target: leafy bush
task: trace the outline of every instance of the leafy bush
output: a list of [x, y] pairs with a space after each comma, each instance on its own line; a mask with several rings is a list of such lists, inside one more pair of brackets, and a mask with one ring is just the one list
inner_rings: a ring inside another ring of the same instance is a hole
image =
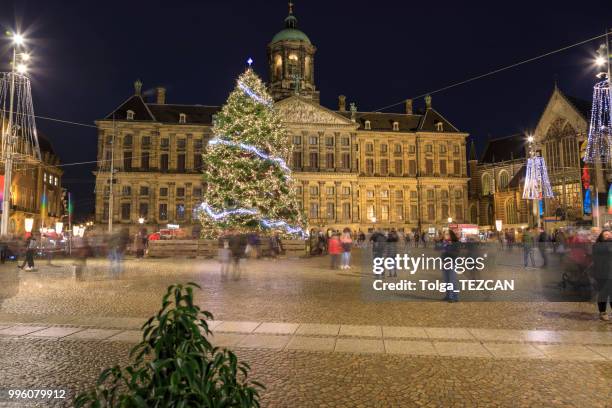
[[95, 388], [78, 396], [75, 401], [75, 407], [124, 407], [259, 407], [259, 390], [265, 387], [259, 383], [248, 379], [249, 365], [238, 360], [235, 354], [228, 350], [213, 347], [204, 335], [212, 334], [205, 319], [213, 319], [212, 314], [199, 308], [193, 301], [193, 287], [200, 287], [194, 283], [184, 285], [171, 285], [163, 299], [161, 310], [143, 325], [143, 341], [131, 350], [130, 357], [135, 362], [124, 368], [116, 366], [104, 370], [98, 379]]

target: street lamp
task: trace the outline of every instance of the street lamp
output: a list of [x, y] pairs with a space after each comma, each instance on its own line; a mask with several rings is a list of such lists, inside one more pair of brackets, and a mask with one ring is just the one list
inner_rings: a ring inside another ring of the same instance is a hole
[[140, 225], [144, 224], [145, 220], [143, 217], [140, 217], [138, 220], [139, 224], [142, 224]]
[[33, 228], [34, 219], [32, 218], [25, 218], [24, 223], [25, 231], [30, 234]]
[[449, 224], [451, 224], [453, 220], [453, 218], [452, 217], [448, 217], [447, 221], [448, 221]]
[[19, 74], [23, 75], [27, 73], [27, 66], [23, 63], [19, 63], [21, 64], [18, 64], [16, 69]]
[[13, 33], [12, 38], [13, 44], [19, 46], [23, 45], [25, 43], [25, 39], [23, 35], [17, 33]]

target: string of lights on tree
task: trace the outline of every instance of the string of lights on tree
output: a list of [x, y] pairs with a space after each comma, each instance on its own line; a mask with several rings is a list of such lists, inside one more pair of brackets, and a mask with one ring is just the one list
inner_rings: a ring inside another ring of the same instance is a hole
[[[13, 160], [18, 163], [29, 158], [40, 160], [40, 151], [38, 143], [37, 131], [34, 116], [34, 111], [30, 79], [25, 74], [9, 72], [7, 73], [0, 73], [0, 108], [4, 114], [0, 115], [0, 130], [2, 130], [2, 144], [0, 152], [0, 156], [1, 160], [5, 160], [7, 155], [11, 155]], [[13, 102], [12, 117], [10, 121], [12, 129], [8, 129], [9, 117], [9, 107], [11, 96], [11, 83], [13, 83]]]
[[612, 136], [611, 132], [610, 111], [610, 92], [608, 79], [595, 83], [593, 94], [592, 110], [586, 150], [585, 149], [584, 161], [588, 163], [593, 163], [599, 160], [604, 163], [610, 160], [611, 156]]
[[529, 150], [530, 156], [527, 161], [526, 168], [526, 174], [523, 192], [523, 199], [534, 200], [540, 200], [544, 198], [553, 198], [553, 193], [544, 158], [535, 154], [533, 144], [533, 136], [529, 136], [528, 140], [529, 144]]
[[198, 216], [203, 226], [202, 233], [205, 238], [216, 238], [229, 229], [244, 232], [262, 231], [274, 229], [281, 230], [284, 234], [305, 236], [304, 217], [300, 208], [290, 170], [285, 160], [289, 157], [291, 146], [286, 143], [287, 133], [279, 115], [273, 108], [273, 101], [260, 78], [249, 67], [237, 80], [235, 89], [231, 92], [226, 103], [214, 119], [213, 134], [217, 135], [209, 143], [203, 158], [204, 164], [205, 200], [198, 208]]

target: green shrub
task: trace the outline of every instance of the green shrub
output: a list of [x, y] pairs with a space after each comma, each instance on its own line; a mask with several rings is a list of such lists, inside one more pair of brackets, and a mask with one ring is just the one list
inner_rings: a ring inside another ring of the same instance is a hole
[[203, 311], [193, 303], [193, 287], [200, 287], [194, 283], [169, 286], [163, 300], [161, 310], [143, 325], [143, 341], [131, 350], [130, 357], [135, 362], [124, 368], [116, 366], [104, 370], [98, 379], [95, 388], [78, 396], [75, 401], [75, 407], [123, 407], [259, 407], [259, 390], [265, 387], [259, 383], [248, 379], [249, 365], [238, 360], [235, 354], [228, 350], [213, 347], [204, 336], [211, 333], [205, 320], [214, 318], [209, 312]]

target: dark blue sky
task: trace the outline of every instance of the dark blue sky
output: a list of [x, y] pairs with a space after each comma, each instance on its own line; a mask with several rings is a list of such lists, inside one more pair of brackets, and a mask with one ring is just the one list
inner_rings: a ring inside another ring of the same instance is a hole
[[[141, 77], [146, 90], [160, 84], [168, 88], [167, 102], [178, 103], [222, 104], [250, 55], [255, 59], [254, 68], [267, 80], [266, 45], [282, 25], [288, 9], [285, 1], [76, 1], [0, 0], [0, 23], [5, 30], [18, 24], [27, 31], [36, 60], [32, 71], [36, 114], [92, 124], [133, 93], [132, 81]], [[440, 1], [433, 2], [296, 0], [295, 11], [300, 27], [317, 47], [315, 74], [323, 105], [336, 108], [338, 93], [347, 95], [347, 102], [356, 102], [360, 110], [372, 110], [604, 33], [607, 25], [612, 26], [612, 7], [609, 1], [550, 1], [474, 2]], [[433, 96], [433, 105], [460, 129], [472, 134], [482, 147], [488, 136], [503, 136], [534, 127], [552, 91], [555, 78], [563, 91], [590, 100], [594, 71], [590, 62], [599, 40], [546, 58]], [[64, 163], [96, 160], [96, 130], [38, 120], [38, 127], [49, 136]], [[93, 210], [93, 166], [67, 166], [63, 184], [76, 194], [75, 210], [81, 214]], [[0, 61], [3, 70], [7, 69], [8, 55], [4, 41]]]

